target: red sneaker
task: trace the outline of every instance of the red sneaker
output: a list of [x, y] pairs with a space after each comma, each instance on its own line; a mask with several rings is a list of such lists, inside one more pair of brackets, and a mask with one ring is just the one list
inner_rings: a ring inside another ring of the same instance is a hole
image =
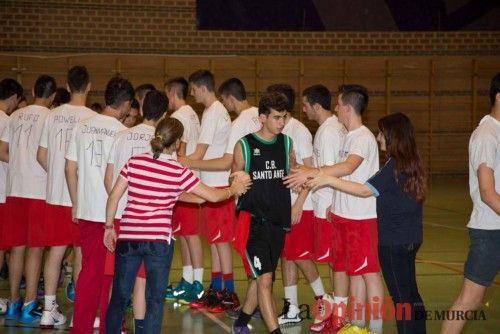
[[216, 295], [217, 300], [213, 305], [208, 306], [207, 310], [212, 313], [221, 313], [228, 310], [232, 310], [237, 308], [241, 305], [237, 294], [226, 289], [225, 289]]
[[216, 301], [216, 297], [217, 293], [221, 293], [211, 288], [210, 289], [205, 291], [202, 296], [202, 297], [193, 301], [189, 304], [191, 309], [199, 309], [206, 308], [210, 305], [211, 305]]
[[331, 325], [330, 330], [336, 333], [346, 325], [347, 321], [345, 317], [340, 317], [334, 314], [332, 314], [330, 323]]

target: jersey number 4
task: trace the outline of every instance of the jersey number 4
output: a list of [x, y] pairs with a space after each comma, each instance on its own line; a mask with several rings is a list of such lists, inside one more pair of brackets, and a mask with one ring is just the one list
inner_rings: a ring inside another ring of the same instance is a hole
[[254, 268], [259, 269], [257, 270], [262, 270], [262, 266], [260, 260], [257, 256], [254, 256], [253, 263], [254, 261]]

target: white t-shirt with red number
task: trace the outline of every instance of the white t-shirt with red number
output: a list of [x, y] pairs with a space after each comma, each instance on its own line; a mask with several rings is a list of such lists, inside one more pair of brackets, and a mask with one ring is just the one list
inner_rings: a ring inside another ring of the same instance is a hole
[[8, 126], [6, 126], [2, 134], [2, 141], [9, 143], [9, 166], [7, 175], [6, 192], [6, 196], [45, 200], [46, 198], [46, 193], [47, 173], [37, 161], [37, 154], [40, 138], [46, 117], [50, 114], [50, 110], [42, 106], [35, 105], [31, 105], [17, 110], [10, 115]]
[[[339, 162], [345, 161], [349, 155], [356, 155], [364, 159], [362, 162], [352, 174], [342, 177], [342, 179], [363, 184], [379, 170], [379, 159], [377, 143], [374, 135], [367, 127], [362, 126], [354, 130], [348, 132], [345, 138], [344, 143], [339, 156]], [[332, 212], [336, 215], [341, 217], [355, 220], [372, 219], [377, 217], [376, 210], [376, 197], [362, 198], [338, 191], [333, 198]]]
[[40, 138], [39, 146], [47, 149], [47, 191], [46, 202], [53, 205], [72, 206], [65, 177], [65, 154], [70, 141], [72, 132], [75, 125], [80, 121], [96, 115], [96, 112], [84, 106], [76, 106], [68, 104], [64, 104], [56, 108], [50, 112], [45, 121], [41, 137]]
[[76, 161], [78, 166], [77, 209], [76, 218], [96, 222], [105, 222], [105, 212], [108, 195], [104, 185], [104, 176], [111, 149], [114, 139], [118, 132], [127, 129], [124, 125], [115, 118], [107, 115], [98, 114], [90, 118], [82, 121], [74, 127], [65, 158], [72, 161]]
[[[315, 167], [330, 166], [335, 164], [338, 162], [339, 156], [347, 131], [343, 125], [338, 120], [336, 116], [331, 116], [320, 125], [315, 135], [313, 146], [314, 154], [313, 159]], [[315, 217], [326, 219], [326, 211], [332, 203], [335, 192], [331, 187], [322, 187], [312, 193], [312, 199]]]
[[[114, 185], [119, 176], [120, 173], [124, 166], [131, 157], [151, 151], [150, 141], [154, 138], [155, 130], [153, 126], [142, 123], [138, 125], [120, 132], [116, 136], [109, 155], [108, 163], [113, 165], [113, 185]], [[127, 198], [126, 192], [120, 199], [115, 217], [117, 219], [121, 218], [123, 210], [125, 209]]]
[[[310, 132], [305, 125], [296, 119], [292, 117], [287, 123], [283, 129], [282, 133], [288, 136], [292, 139], [292, 144], [297, 164], [303, 164], [303, 159], [313, 157], [313, 153], [312, 136]], [[304, 202], [303, 209], [308, 211], [313, 210], [313, 207], [311, 199], [311, 195], [309, 194]], [[292, 205], [297, 200], [298, 194], [292, 191], [291, 194], [291, 201]]]
[[165, 240], [170, 243], [172, 232], [171, 222], [173, 209], [180, 195], [184, 192], [189, 192], [200, 183], [199, 179], [188, 169], [179, 164], [172, 155], [160, 154], [159, 159], [153, 159], [153, 155], [149, 153], [132, 157], [125, 165], [119, 175], [128, 182], [128, 197], [126, 206], [121, 219], [118, 240], [142, 240], [146, 241]]
[[[201, 144], [207, 144], [209, 145], [203, 159], [208, 160], [222, 157], [225, 153], [231, 127], [231, 120], [227, 111], [220, 101], [215, 101], [212, 105], [206, 108], [203, 113], [201, 123], [201, 132], [198, 141]], [[217, 187], [228, 186], [229, 171], [201, 171], [201, 179], [206, 185]]]

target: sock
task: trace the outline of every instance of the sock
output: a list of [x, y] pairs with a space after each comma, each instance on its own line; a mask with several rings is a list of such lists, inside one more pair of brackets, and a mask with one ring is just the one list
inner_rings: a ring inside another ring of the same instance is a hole
[[279, 327], [278, 328], [271, 332], [270, 334], [282, 334], [282, 333]]
[[48, 311], [52, 309], [56, 302], [56, 296], [54, 295], [45, 295], [44, 298], [44, 309]]
[[193, 283], [193, 268], [190, 264], [189, 266], [183, 266], [182, 272], [183, 272], [182, 276], [184, 280], [191, 284]]
[[204, 269], [202, 268], [195, 268], [194, 271], [194, 281], [197, 281], [203, 284], [203, 273]]
[[229, 274], [223, 274], [224, 286], [225, 288], [231, 292], [234, 292], [234, 285], [233, 274], [231, 273], [227, 273]]
[[369, 327], [369, 331], [372, 332], [380, 334], [383, 333], [383, 319], [371, 319], [370, 322]]
[[351, 317], [351, 324], [358, 327], [363, 328], [364, 328], [366, 323], [365, 318], [365, 309], [364, 305], [356, 305], [355, 303], [353, 313]]
[[337, 316], [340, 317], [347, 317], [345, 316], [347, 315], [342, 312], [347, 310], [348, 297], [340, 297], [334, 296], [333, 299], [334, 300], [334, 304], [338, 304], [342, 303], [345, 304], [345, 308], [343, 307], [337, 307], [338, 312]]
[[246, 327], [251, 318], [251, 315], [247, 314], [242, 311], [240, 311], [240, 314], [238, 318], [235, 322], [234, 326], [237, 327]]
[[144, 319], [134, 319], [134, 333], [137, 334], [143, 334], [144, 326]]
[[314, 292], [315, 296], [323, 296], [325, 293], [325, 291], [320, 277], [318, 275], [318, 278], [314, 281], [309, 283]]
[[216, 290], [221, 291], [222, 289], [222, 276], [221, 272], [212, 272], [211, 277], [211, 287]]
[[297, 287], [297, 285], [291, 285], [293, 286], [288, 286], [284, 287], [284, 291], [285, 299], [286, 299], [292, 304], [296, 306], [298, 306]]

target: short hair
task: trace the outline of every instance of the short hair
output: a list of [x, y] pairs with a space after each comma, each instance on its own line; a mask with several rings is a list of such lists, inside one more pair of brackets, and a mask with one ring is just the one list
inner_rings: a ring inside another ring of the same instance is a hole
[[101, 113], [103, 109], [101, 104], [97, 102], [93, 103], [90, 107], [90, 109], [98, 113]]
[[88, 85], [89, 81], [89, 74], [85, 66], [74, 66], [68, 71], [67, 78], [67, 82], [71, 93], [80, 93], [84, 92]]
[[271, 113], [271, 108], [279, 112], [286, 111], [288, 106], [288, 101], [285, 95], [277, 92], [270, 92], [264, 94], [261, 98], [259, 102], [258, 113], [268, 115]]
[[23, 97], [23, 87], [15, 80], [11, 78], [6, 78], [0, 81], [0, 100], [5, 100], [9, 98], [14, 95], [17, 95], [17, 99]]
[[490, 85], [490, 91], [489, 93], [491, 106], [494, 106], [495, 104], [496, 98], [496, 94], [500, 93], [500, 73], [497, 73], [492, 79]]
[[114, 108], [118, 108], [121, 104], [125, 102], [130, 101], [134, 98], [134, 90], [132, 84], [127, 80], [123, 78], [119, 77], [113, 77], [108, 83], [105, 90], [105, 105]]
[[131, 109], [138, 109], [138, 110], [140, 109], [140, 105], [137, 99], [135, 98], [133, 98], [131, 104]]
[[367, 88], [361, 85], [353, 84], [343, 85], [339, 86], [338, 93], [341, 94], [341, 99], [343, 103], [351, 106], [355, 111], [358, 115], [362, 115], [366, 109], [369, 100]]
[[310, 105], [319, 104], [323, 109], [327, 110], [331, 110], [331, 101], [332, 97], [330, 91], [326, 86], [319, 84], [305, 88], [302, 94], [307, 100]]
[[157, 90], [152, 90], [154, 91], [149, 91], [146, 95], [144, 99], [143, 108], [143, 115], [146, 120], [152, 120], [156, 121], [160, 119], [167, 110], [168, 106], [168, 99], [164, 92], [161, 92]]
[[147, 83], [139, 85], [135, 89], [135, 93], [137, 96], [138, 100], [142, 100], [149, 91], [157, 90], [156, 89], [156, 88], [153, 84]]
[[35, 98], [48, 98], [53, 94], [56, 92], [56, 88], [57, 88], [55, 79], [51, 76], [45, 75], [40, 75], [37, 79], [34, 86], [34, 94]]
[[242, 82], [237, 78], [230, 78], [222, 83], [219, 88], [218, 91], [219, 95], [224, 96], [233, 96], [236, 100], [240, 101], [244, 101], [247, 97], [245, 88]]
[[275, 84], [268, 86], [266, 90], [268, 93], [271, 92], [277, 92], [282, 94], [286, 97], [287, 101], [287, 107], [286, 109], [288, 112], [292, 112], [294, 108], [295, 102], [295, 92], [293, 88], [288, 84], [282, 84]]
[[52, 103], [51, 107], [54, 108], [67, 103], [70, 101], [70, 94], [66, 89], [62, 87], [58, 87], [56, 90], [56, 94]]
[[175, 92], [177, 97], [184, 100], [187, 98], [188, 94], [188, 87], [189, 85], [187, 81], [184, 77], [175, 77], [165, 82], [165, 87], [170, 90], [170, 89], [174, 89]]
[[215, 89], [215, 83], [214, 76], [210, 71], [206, 70], [198, 70], [190, 75], [188, 79], [189, 83], [193, 84], [197, 86], [204, 86], [206, 87], [208, 91], [213, 92]]

